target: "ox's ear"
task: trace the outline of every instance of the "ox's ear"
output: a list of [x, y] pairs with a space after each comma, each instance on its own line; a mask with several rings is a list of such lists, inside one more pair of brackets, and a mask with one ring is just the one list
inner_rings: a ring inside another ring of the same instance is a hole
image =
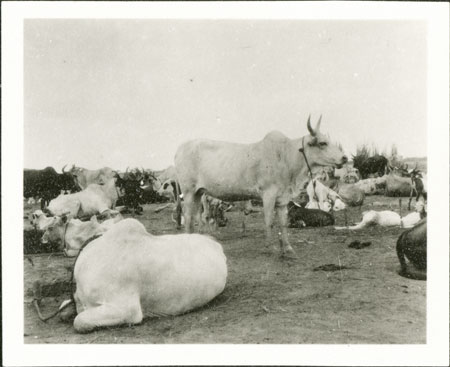
[[98, 223], [97, 217], [98, 216], [94, 215], [90, 218], [90, 221], [94, 223]]

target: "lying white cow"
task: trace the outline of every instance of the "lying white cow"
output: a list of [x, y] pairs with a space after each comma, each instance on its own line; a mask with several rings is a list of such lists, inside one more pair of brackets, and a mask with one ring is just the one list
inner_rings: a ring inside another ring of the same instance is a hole
[[92, 184], [85, 189], [79, 192], [67, 195], [61, 195], [51, 201], [48, 207], [49, 212], [54, 216], [60, 216], [67, 215], [74, 218], [85, 216], [89, 217], [90, 216], [107, 212], [114, 208], [119, 197], [119, 192], [121, 197], [122, 195], [118, 187], [116, 187], [116, 179], [114, 178], [107, 181], [104, 185]]
[[101, 223], [98, 222], [96, 216], [93, 216], [90, 221], [84, 222], [77, 219], [69, 219], [65, 216], [61, 217], [58, 216], [49, 218], [50, 220], [45, 228], [41, 228], [45, 231], [41, 240], [41, 243], [46, 243], [50, 242], [61, 243], [65, 256], [72, 257], [77, 255], [85, 242], [94, 236], [103, 234], [111, 228], [116, 223], [124, 218], [119, 214], [118, 215]]
[[380, 212], [372, 210], [363, 212], [363, 217], [362, 221], [358, 224], [354, 226], [344, 227], [334, 227], [339, 230], [344, 229], [356, 230], [364, 228], [368, 226], [379, 225], [385, 227], [395, 226], [399, 226], [405, 228], [411, 228], [415, 225], [422, 219], [423, 215], [423, 206], [420, 205], [420, 201], [416, 207], [417, 211], [409, 214], [402, 218], [398, 213], [391, 211], [380, 211]]
[[79, 332], [88, 332], [98, 327], [140, 323], [144, 317], [159, 316], [180, 315], [205, 304], [221, 293], [225, 287], [227, 276], [226, 258], [220, 244], [208, 236], [196, 234], [189, 234], [154, 236], [148, 233], [139, 221], [132, 219], [125, 219], [116, 224], [101, 237], [92, 241], [81, 251], [74, 268], [74, 279], [76, 286], [74, 297], [78, 314], [74, 321], [74, 329]]
[[32, 213], [30, 213], [28, 217], [31, 225], [33, 225], [36, 229], [40, 230], [44, 230], [48, 225], [52, 223], [53, 219], [52, 217], [47, 217], [43, 211], [41, 210], [37, 210]]
[[308, 185], [306, 190], [309, 197], [309, 201], [305, 208], [310, 209], [319, 209], [328, 212], [332, 209], [336, 211], [342, 210], [346, 208], [345, 204], [337, 193], [324, 185], [324, 184], [317, 179], [312, 179]]

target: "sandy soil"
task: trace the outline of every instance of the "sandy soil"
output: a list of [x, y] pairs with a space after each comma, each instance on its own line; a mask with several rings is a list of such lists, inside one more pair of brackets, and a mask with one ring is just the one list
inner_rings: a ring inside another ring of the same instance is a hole
[[[224, 292], [206, 306], [185, 315], [175, 317], [147, 319], [140, 325], [103, 329], [84, 335], [75, 333], [71, 323], [65, 323], [56, 318], [44, 323], [39, 320], [29, 300], [25, 297], [25, 343], [271, 343], [352, 343], [400, 344], [426, 343], [426, 282], [403, 278], [397, 274], [399, 266], [395, 251], [396, 241], [403, 229], [371, 227], [357, 232], [336, 230], [332, 227], [301, 229], [290, 229], [290, 239], [298, 255], [298, 260], [284, 260], [273, 254], [265, 254], [262, 249], [264, 237], [263, 214], [257, 213], [245, 217], [246, 233], [242, 234], [242, 214], [238, 212], [228, 213], [229, 224], [214, 235], [222, 244], [228, 260], [229, 277]], [[155, 215], [154, 208], [158, 205], [146, 205], [142, 216], [136, 216], [153, 234], [176, 233], [168, 210]], [[398, 198], [367, 197], [362, 209], [384, 210], [391, 208], [398, 211]], [[55, 310], [67, 294], [52, 298], [42, 300], [42, 312], [48, 314]], [[359, 208], [348, 208], [347, 216], [348, 222], [359, 222], [362, 216]], [[317, 267], [327, 264], [343, 265], [348, 269], [334, 271], [313, 271]], [[354, 240], [371, 241], [371, 246], [359, 250], [347, 247]], [[344, 225], [344, 214], [340, 212], [336, 214], [336, 225]], [[402, 215], [406, 214], [406, 199], [403, 199]]]

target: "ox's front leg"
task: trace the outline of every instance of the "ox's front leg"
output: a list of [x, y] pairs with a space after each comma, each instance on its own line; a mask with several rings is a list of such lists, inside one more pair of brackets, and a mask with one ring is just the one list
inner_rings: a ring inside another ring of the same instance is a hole
[[194, 223], [193, 218], [196, 212], [196, 204], [194, 200], [194, 194], [192, 193], [185, 193], [184, 196], [184, 209], [185, 227], [185, 231], [188, 233], [193, 233], [194, 229]]
[[132, 301], [127, 299], [117, 303], [118, 304], [103, 304], [96, 307], [87, 309], [77, 315], [74, 321], [74, 327], [77, 332], [84, 333], [89, 332], [99, 327], [122, 325], [123, 324], [136, 324], [141, 322], [143, 318], [141, 307], [138, 299], [132, 299]]
[[276, 209], [277, 209], [278, 220], [279, 220], [281, 231], [281, 255], [286, 257], [295, 258], [297, 257], [295, 252], [289, 242], [287, 229], [288, 223], [288, 210], [287, 205], [278, 205]]

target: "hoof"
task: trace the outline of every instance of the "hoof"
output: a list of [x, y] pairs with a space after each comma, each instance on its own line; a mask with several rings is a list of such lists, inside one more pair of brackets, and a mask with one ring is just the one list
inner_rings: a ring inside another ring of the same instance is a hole
[[292, 248], [288, 248], [288, 249], [284, 251], [281, 253], [281, 257], [289, 259], [297, 259], [298, 257], [294, 250]]

